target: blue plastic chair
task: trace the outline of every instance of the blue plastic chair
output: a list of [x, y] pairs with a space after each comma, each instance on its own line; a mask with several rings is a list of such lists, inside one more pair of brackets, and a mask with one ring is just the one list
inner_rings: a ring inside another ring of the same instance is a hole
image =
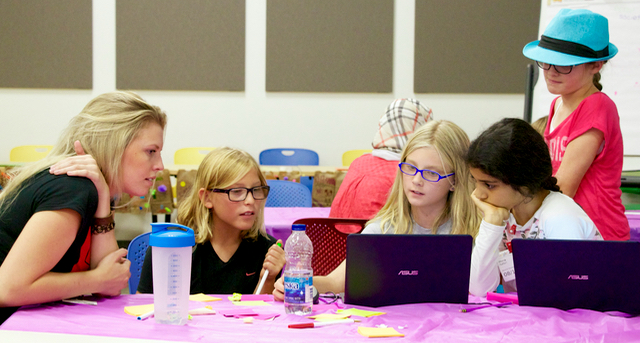
[[312, 176], [301, 176], [300, 179], [300, 183], [308, 188], [313, 195], [313, 187], [314, 177]]
[[297, 182], [277, 180], [267, 180], [268, 185], [271, 186], [265, 206], [268, 207], [312, 207], [312, 195], [308, 187]]
[[141, 276], [141, 272], [146, 252], [149, 245], [149, 239], [151, 232], [147, 232], [136, 237], [131, 241], [128, 247], [127, 259], [131, 261], [130, 270], [131, 276], [128, 281], [129, 289], [130, 294], [135, 294], [137, 290], [138, 284]]
[[273, 149], [267, 149], [262, 151], [259, 156], [260, 165], [319, 165], [319, 156], [315, 151], [306, 149], [284, 148], [277, 148]]

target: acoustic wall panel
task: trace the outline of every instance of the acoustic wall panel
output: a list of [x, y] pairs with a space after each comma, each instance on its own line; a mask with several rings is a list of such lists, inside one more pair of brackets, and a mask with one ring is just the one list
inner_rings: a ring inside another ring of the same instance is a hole
[[243, 91], [245, 79], [245, 1], [233, 0], [138, 0], [132, 1], [116, 0], [117, 89], [212, 91]]
[[503, 0], [481, 1], [457, 0], [416, 0], [414, 79], [414, 92], [419, 93], [524, 93], [527, 70], [526, 65], [532, 62], [522, 55], [522, 49], [526, 43], [537, 39], [541, 4], [539, 0]]
[[267, 0], [267, 44], [266, 87], [267, 91], [301, 92], [362, 92], [385, 93], [392, 91], [393, 68], [393, 42], [394, 0]]
[[0, 87], [13, 88], [45, 88], [92, 89], [92, 0], [60, 0], [52, 1], [30, 0], [1, 0], [0, 5]]

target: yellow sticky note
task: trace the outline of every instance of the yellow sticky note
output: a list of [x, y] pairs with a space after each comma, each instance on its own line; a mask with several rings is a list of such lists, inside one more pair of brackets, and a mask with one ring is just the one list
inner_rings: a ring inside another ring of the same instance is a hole
[[358, 333], [366, 337], [404, 337], [404, 334], [399, 333], [393, 328], [388, 327], [388, 328], [363, 327], [358, 327]]
[[124, 312], [130, 315], [135, 316], [139, 316], [143, 314], [145, 314], [154, 310], [154, 305], [152, 304], [148, 304], [146, 305], [128, 306], [124, 308]]
[[367, 311], [354, 308], [349, 308], [351, 309], [341, 310], [337, 310], [336, 312], [341, 314], [356, 315], [354, 316], [366, 317], [377, 316], [386, 314], [385, 312]]
[[323, 313], [325, 314], [320, 314], [312, 316], [307, 316], [307, 318], [314, 319], [317, 321], [325, 321], [334, 320], [345, 319], [350, 317], [350, 314], [339, 314]]
[[242, 294], [238, 293], [233, 293], [232, 295], [228, 297], [229, 300], [234, 302], [239, 301], [241, 301]]
[[239, 301], [233, 302], [234, 305], [241, 306], [271, 306], [271, 305], [261, 300], [257, 301]]
[[200, 293], [198, 294], [194, 294], [189, 296], [189, 300], [193, 301], [208, 302], [223, 300], [221, 298], [213, 297], [208, 295], [202, 294], [204, 293]]

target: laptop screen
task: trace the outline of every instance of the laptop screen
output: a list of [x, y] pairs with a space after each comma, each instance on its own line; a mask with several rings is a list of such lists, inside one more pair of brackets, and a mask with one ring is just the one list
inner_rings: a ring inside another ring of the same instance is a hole
[[553, 307], [566, 310], [576, 308], [589, 309], [601, 311], [620, 311], [632, 314], [640, 314], [640, 242], [620, 241], [539, 240], [528, 239], [513, 239], [512, 245], [519, 305]]
[[389, 305], [428, 302], [467, 303], [468, 299], [472, 237], [468, 235], [407, 235], [385, 234], [352, 234], [347, 237], [345, 303], [376, 307]]

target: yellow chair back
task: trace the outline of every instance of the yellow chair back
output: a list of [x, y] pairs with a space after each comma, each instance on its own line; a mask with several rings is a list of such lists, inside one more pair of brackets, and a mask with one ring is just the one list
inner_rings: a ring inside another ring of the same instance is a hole
[[53, 147], [52, 145], [26, 145], [22, 146], [14, 147], [10, 152], [10, 162], [32, 162], [40, 160], [44, 158], [49, 154]]
[[370, 149], [358, 149], [356, 150], [349, 150], [343, 153], [342, 158], [343, 167], [344, 166], [349, 166], [353, 161], [354, 160], [364, 154], [370, 153], [373, 151]]
[[189, 147], [176, 150], [174, 157], [174, 164], [179, 165], [199, 165], [207, 154], [211, 151], [215, 149], [215, 147]]

